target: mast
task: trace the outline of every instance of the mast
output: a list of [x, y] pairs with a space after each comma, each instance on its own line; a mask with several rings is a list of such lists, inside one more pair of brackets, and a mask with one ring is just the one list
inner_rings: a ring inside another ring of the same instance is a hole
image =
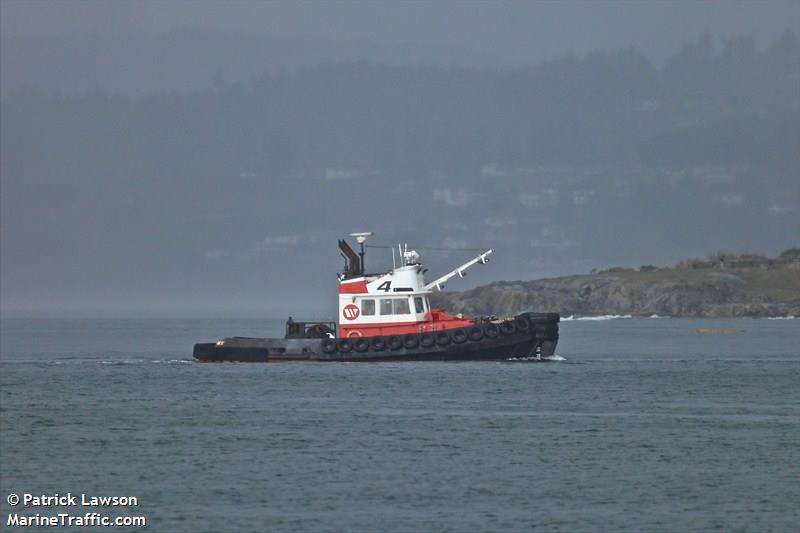
[[372, 236], [374, 232], [357, 232], [355, 233], [349, 233], [350, 236], [355, 238], [357, 242], [360, 246], [359, 257], [360, 255], [360, 273], [362, 276], [366, 272], [365, 267], [364, 259], [365, 255], [365, 248], [364, 244], [368, 237]]

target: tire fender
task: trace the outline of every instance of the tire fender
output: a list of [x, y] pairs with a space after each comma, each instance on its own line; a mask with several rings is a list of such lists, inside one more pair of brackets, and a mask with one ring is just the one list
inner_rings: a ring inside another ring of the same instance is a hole
[[325, 338], [321, 343], [322, 351], [327, 354], [331, 354], [337, 352], [337, 344], [336, 340], [329, 338]]
[[440, 331], [435, 335], [436, 344], [440, 346], [446, 346], [450, 344], [451, 338], [449, 334], [445, 331]]
[[338, 344], [339, 351], [342, 353], [349, 353], [353, 348], [353, 343], [347, 340], [340, 340]]
[[483, 329], [479, 326], [472, 326], [468, 331], [468, 336], [471, 341], [479, 341], [483, 338], [484, 334]]
[[463, 329], [454, 329], [451, 336], [453, 342], [456, 344], [461, 344], [467, 341], [468, 337], [467, 332]]

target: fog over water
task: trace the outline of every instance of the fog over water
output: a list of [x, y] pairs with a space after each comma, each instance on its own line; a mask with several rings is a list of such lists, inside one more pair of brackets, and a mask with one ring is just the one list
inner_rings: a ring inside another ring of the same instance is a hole
[[[0, 6], [0, 300], [3, 315], [267, 315], [332, 313], [340, 259], [335, 240], [352, 231], [375, 231], [374, 244], [408, 243], [418, 247], [494, 248], [493, 262], [447, 287], [458, 290], [498, 279], [524, 279], [587, 272], [594, 268], [664, 264], [725, 249], [774, 254], [800, 243], [800, 9], [798, 2], [406, 3], [382, 2], [3, 2]], [[470, 252], [420, 251], [433, 276], [470, 258]], [[368, 269], [392, 265], [387, 249], [369, 250]]]

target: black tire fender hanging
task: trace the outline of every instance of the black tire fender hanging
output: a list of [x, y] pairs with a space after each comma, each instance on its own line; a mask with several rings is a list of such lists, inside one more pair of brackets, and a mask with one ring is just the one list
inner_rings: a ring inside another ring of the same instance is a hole
[[321, 343], [322, 351], [327, 354], [331, 354], [337, 351], [337, 344], [336, 340], [329, 338], [325, 338]]
[[407, 349], [416, 349], [419, 345], [419, 340], [415, 334], [408, 334], [403, 337], [403, 346]]
[[354, 348], [356, 352], [366, 352], [368, 349], [370, 344], [369, 341], [363, 338], [360, 338], [354, 342]]
[[503, 321], [500, 326], [500, 331], [505, 335], [513, 335], [516, 331], [516, 327], [513, 321]]
[[452, 332], [451, 338], [452, 336], [452, 341], [456, 344], [462, 344], [467, 340], [468, 336], [464, 329], [457, 329]]
[[520, 315], [515, 318], [514, 322], [518, 331], [525, 332], [529, 330], [531, 326], [530, 322], [527, 317], [523, 315]]
[[445, 331], [440, 331], [435, 335], [436, 344], [440, 346], [446, 346], [450, 344], [451, 338], [449, 334]]
[[353, 348], [353, 343], [348, 340], [340, 340], [338, 344], [339, 351], [342, 353], [349, 353]]
[[419, 340], [420, 346], [427, 348], [432, 347], [436, 342], [434, 337], [430, 332], [426, 332], [421, 334]]
[[383, 351], [386, 347], [386, 342], [384, 338], [380, 336], [379, 336], [372, 339], [372, 344], [373, 348], [377, 351]]
[[403, 347], [403, 342], [402, 338], [396, 335], [393, 335], [388, 338], [387, 343], [388, 347], [392, 350], [398, 350]]
[[479, 341], [483, 338], [484, 334], [483, 329], [479, 326], [471, 326], [468, 331], [468, 336], [471, 341]]

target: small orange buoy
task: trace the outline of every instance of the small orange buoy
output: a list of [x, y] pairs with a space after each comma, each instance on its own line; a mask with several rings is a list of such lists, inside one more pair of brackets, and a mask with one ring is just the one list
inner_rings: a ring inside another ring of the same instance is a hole
[[702, 334], [732, 334], [738, 331], [734, 328], [696, 328], [695, 332]]

